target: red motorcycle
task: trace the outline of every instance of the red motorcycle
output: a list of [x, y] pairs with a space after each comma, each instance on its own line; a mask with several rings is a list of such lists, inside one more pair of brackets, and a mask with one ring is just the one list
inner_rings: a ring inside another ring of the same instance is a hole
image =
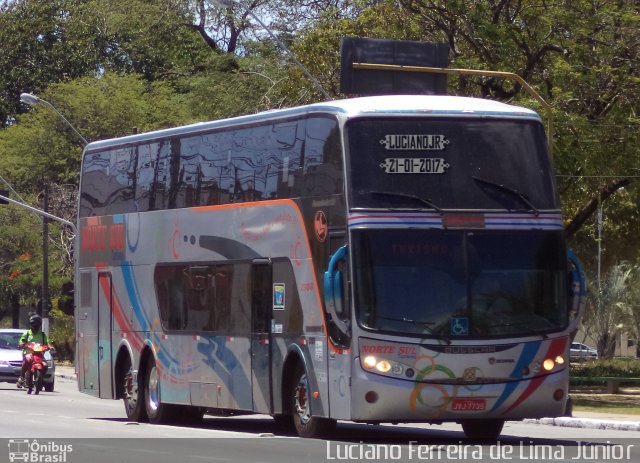
[[36, 396], [42, 390], [44, 377], [48, 369], [48, 363], [44, 358], [44, 353], [47, 351], [52, 349], [48, 344], [30, 343], [25, 346], [28, 351], [27, 355], [31, 355], [32, 360], [30, 369], [26, 373], [26, 387], [28, 388], [27, 393], [31, 394], [34, 388]]

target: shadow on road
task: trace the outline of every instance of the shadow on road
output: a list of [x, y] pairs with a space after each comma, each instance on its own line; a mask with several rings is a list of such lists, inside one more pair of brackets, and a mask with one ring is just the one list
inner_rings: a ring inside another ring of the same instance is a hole
[[[437, 425], [428, 429], [406, 426], [386, 426], [339, 422], [335, 431], [323, 438], [334, 442], [395, 445], [406, 445], [411, 441], [419, 444], [432, 445], [489, 445], [497, 443], [494, 441], [482, 441], [467, 439], [462, 431], [440, 429]], [[170, 425], [183, 428], [194, 427], [193, 428], [253, 434], [257, 437], [296, 437], [295, 432], [275, 423], [273, 419], [266, 417], [216, 417], [206, 416], [200, 424], [192, 425], [178, 423]], [[508, 435], [508, 429], [496, 442], [506, 445], [561, 446], [571, 447], [578, 445], [576, 440], [544, 438], [525, 438]], [[92, 418], [96, 420], [118, 422], [127, 422], [127, 418]], [[130, 423], [133, 427], [139, 423]], [[582, 445], [588, 443], [582, 440]]]

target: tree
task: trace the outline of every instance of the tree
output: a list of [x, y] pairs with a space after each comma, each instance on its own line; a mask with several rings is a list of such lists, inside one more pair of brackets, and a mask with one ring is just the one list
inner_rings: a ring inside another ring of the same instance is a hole
[[598, 352], [600, 358], [612, 358], [615, 352], [615, 344], [617, 335], [628, 324], [630, 312], [629, 295], [629, 285], [631, 281], [632, 273], [638, 269], [626, 263], [620, 263], [611, 267], [604, 277], [601, 285], [592, 289], [589, 296], [586, 315], [583, 322], [587, 330], [596, 341]]
[[[22, 305], [35, 305], [39, 298], [42, 278], [41, 265], [42, 260], [41, 255], [42, 243], [40, 231], [41, 227], [39, 218], [23, 209], [8, 205], [1, 205], [0, 210], [0, 221], [3, 225], [0, 229], [0, 296], [0, 320], [6, 317], [11, 317], [13, 326], [17, 321], [17, 315], [16, 310]], [[35, 198], [31, 196], [26, 196], [27, 201], [32, 202]]]
[[[594, 254], [594, 227], [591, 220], [597, 203], [605, 203], [607, 236], [603, 257], [606, 268], [624, 257], [636, 258], [640, 246], [640, 190], [635, 184], [637, 161], [640, 151], [637, 109], [640, 105], [640, 67], [640, 41], [638, 31], [640, 7], [637, 2], [610, 0], [598, 2], [580, 1], [523, 2], [519, 0], [487, 1], [402, 0], [378, 2], [364, 9], [356, 16], [339, 20], [319, 21], [296, 42], [294, 49], [313, 63], [311, 70], [330, 77], [329, 90], [338, 93], [337, 60], [340, 38], [346, 35], [449, 43], [453, 67], [512, 71], [524, 78], [552, 104], [556, 131], [554, 142], [554, 160], [572, 247], [592, 265]], [[540, 109], [516, 84], [496, 78], [461, 77], [449, 80], [451, 93], [493, 98]]]
[[95, 63], [91, 61], [91, 54], [87, 53], [86, 41], [69, 40], [67, 27], [66, 0], [16, 0], [0, 5], [0, 89], [0, 129], [13, 123], [15, 115], [22, 112], [19, 102], [19, 96], [21, 92], [40, 89], [51, 83], [84, 75], [88, 72], [95, 72]]

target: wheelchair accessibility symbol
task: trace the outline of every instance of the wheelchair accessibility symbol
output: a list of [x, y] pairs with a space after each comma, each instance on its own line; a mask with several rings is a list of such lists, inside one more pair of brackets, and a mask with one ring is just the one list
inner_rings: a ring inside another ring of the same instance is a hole
[[464, 317], [457, 318], [451, 318], [451, 335], [456, 336], [467, 336], [468, 334], [469, 323], [468, 318]]

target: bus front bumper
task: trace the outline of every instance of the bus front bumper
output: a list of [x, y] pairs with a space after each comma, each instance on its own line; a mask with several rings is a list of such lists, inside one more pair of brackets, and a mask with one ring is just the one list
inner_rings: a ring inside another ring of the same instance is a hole
[[460, 421], [470, 419], [499, 419], [516, 420], [528, 418], [556, 417], [564, 415], [568, 389], [568, 374], [566, 369], [548, 375], [525, 379], [487, 384], [452, 384], [421, 382], [384, 376], [365, 371], [357, 364], [352, 389], [352, 420], [366, 422], [427, 422]]

